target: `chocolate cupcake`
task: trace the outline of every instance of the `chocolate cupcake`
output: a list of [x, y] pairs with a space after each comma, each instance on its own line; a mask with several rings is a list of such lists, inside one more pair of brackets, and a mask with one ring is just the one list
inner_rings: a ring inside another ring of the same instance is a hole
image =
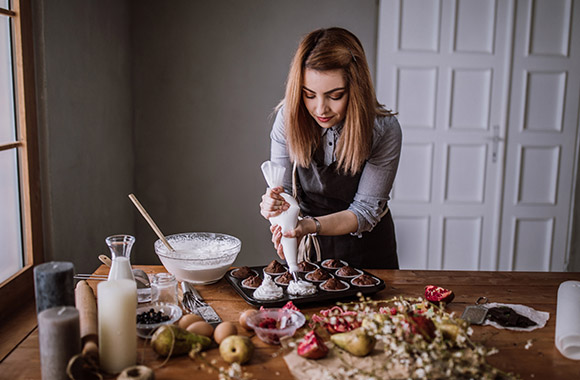
[[291, 273], [289, 272], [285, 272], [285, 273], [277, 277], [276, 278], [274, 281], [276, 284], [286, 286], [293, 280], [293, 277]]
[[276, 260], [272, 260], [272, 262], [262, 270], [266, 273], [274, 276], [278, 274], [282, 274], [282, 273], [286, 272], [286, 268]]
[[346, 290], [350, 287], [349, 284], [343, 281], [334, 278], [330, 278], [332, 279], [327, 280], [321, 284], [320, 283], [320, 288], [326, 291], [342, 291]]
[[350, 265], [346, 265], [337, 270], [335, 273], [337, 276], [349, 278], [355, 277], [363, 273], [359, 270], [349, 266]]
[[242, 286], [248, 288], [253, 289], [257, 289], [262, 283], [262, 279], [258, 276], [251, 276], [242, 281]]
[[315, 270], [319, 267], [314, 264], [306, 261], [301, 261], [303, 262], [298, 263], [298, 268], [299, 272], [310, 272]]
[[251, 269], [247, 266], [243, 266], [233, 270], [231, 273], [232, 276], [239, 279], [245, 279], [251, 276], [256, 276], [257, 274], [256, 272]]
[[320, 268], [306, 274], [306, 279], [310, 281], [317, 282], [322, 282], [326, 280], [331, 279], [333, 276], [324, 269]]
[[377, 285], [380, 281], [374, 277], [370, 276], [366, 274], [362, 274], [362, 275], [356, 277], [351, 280], [351, 283], [356, 286], [363, 287], [368, 287]]
[[326, 259], [328, 260], [324, 260], [321, 264], [321, 266], [327, 269], [331, 269], [332, 270], [340, 268], [344, 266], [348, 265], [345, 261], [334, 259]]

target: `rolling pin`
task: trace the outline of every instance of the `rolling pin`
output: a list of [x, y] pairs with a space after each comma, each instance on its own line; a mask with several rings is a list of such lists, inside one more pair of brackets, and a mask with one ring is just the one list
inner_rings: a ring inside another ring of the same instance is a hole
[[79, 281], [75, 289], [75, 298], [76, 306], [79, 311], [80, 323], [80, 333], [82, 345], [82, 353], [98, 360], [98, 335], [97, 312], [96, 300], [92, 289], [86, 281]]

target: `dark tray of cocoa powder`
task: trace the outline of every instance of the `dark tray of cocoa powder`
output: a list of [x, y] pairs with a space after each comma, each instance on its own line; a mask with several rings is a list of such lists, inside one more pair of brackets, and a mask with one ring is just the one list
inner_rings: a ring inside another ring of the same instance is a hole
[[[284, 291], [283, 297], [279, 299], [270, 301], [258, 300], [253, 297], [253, 293], [256, 289], [250, 289], [242, 286], [242, 280], [231, 275], [237, 268], [232, 268], [226, 273], [225, 278], [242, 298], [249, 304], [256, 307], [264, 306], [268, 308], [283, 307], [288, 301], [292, 301], [296, 305], [302, 305], [310, 303], [318, 303], [328, 301], [346, 301], [350, 298], [357, 298], [357, 294], [361, 293], [366, 296], [376, 293], [385, 288], [385, 282], [381, 279], [362, 269], [358, 268], [362, 273], [372, 277], [378, 281], [376, 285], [370, 286], [357, 286], [352, 284], [352, 278], [346, 278], [338, 276], [334, 273], [339, 269], [327, 269], [335, 278], [343, 281], [349, 284], [349, 288], [341, 291], [328, 291], [324, 290], [319, 287], [320, 283], [309, 281], [305, 278], [306, 273], [300, 273], [298, 278], [312, 283], [316, 285], [318, 290], [316, 294], [305, 296], [295, 296], [287, 294], [287, 286], [281, 286]], [[264, 279], [264, 274], [263, 269], [267, 266], [254, 266], [249, 268], [258, 273], [259, 277]], [[278, 276], [272, 276], [273, 281]], [[319, 267], [321, 263], [315, 262]]]

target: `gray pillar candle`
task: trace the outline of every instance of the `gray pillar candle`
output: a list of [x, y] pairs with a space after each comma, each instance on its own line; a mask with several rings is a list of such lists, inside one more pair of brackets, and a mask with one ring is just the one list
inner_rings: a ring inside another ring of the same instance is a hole
[[81, 353], [81, 346], [79, 316], [79, 312], [75, 307], [67, 306], [60, 306], [47, 309], [38, 314], [39, 346], [40, 352], [42, 380], [67, 380], [66, 368], [70, 359], [75, 355]]
[[37, 313], [49, 308], [60, 306], [75, 306], [74, 286], [73, 282], [74, 270], [74, 265], [70, 262], [53, 262], [42, 263], [34, 268], [34, 276], [36, 303]]

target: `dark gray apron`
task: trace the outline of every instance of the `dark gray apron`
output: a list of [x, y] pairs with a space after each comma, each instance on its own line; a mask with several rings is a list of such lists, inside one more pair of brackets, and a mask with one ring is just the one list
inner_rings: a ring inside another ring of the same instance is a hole
[[[352, 202], [356, 193], [361, 174], [360, 172], [353, 176], [339, 173], [336, 169], [337, 163], [333, 163], [329, 166], [324, 165], [323, 151], [320, 147], [315, 153], [314, 158], [309, 168], [297, 167], [297, 193], [302, 214], [316, 217], [346, 210]], [[370, 232], [363, 232], [361, 238], [349, 234], [337, 236], [318, 236], [322, 259], [332, 258], [345, 260], [353, 267], [373, 269], [399, 269], [394, 226], [390, 210]]]

